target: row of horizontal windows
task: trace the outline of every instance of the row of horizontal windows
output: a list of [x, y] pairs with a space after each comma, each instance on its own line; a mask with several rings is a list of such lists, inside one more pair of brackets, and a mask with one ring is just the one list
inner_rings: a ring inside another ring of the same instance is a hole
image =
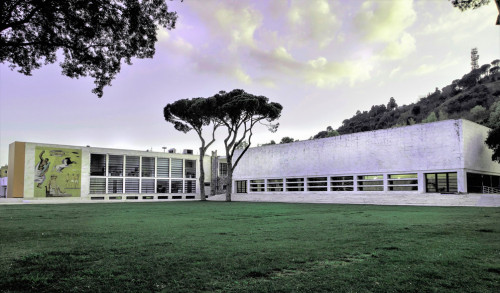
[[[293, 178], [279, 179], [255, 179], [249, 180], [249, 188], [250, 192], [258, 192], [305, 191], [307, 185], [307, 191], [328, 191], [328, 183], [330, 183], [330, 191], [354, 191], [354, 181], [357, 180], [357, 190], [362, 191], [383, 191], [384, 183], [384, 175], [360, 175], [358, 176], [342, 176], [320, 177]], [[389, 190], [394, 191], [409, 191], [418, 190], [418, 177], [416, 173], [410, 174], [392, 174], [387, 176], [388, 181]], [[237, 185], [240, 186], [239, 190], [247, 190], [241, 186], [247, 181], [237, 181]]]
[[169, 158], [143, 157], [137, 156], [112, 155], [97, 154], [91, 154], [90, 167], [90, 176], [97, 176], [130, 177], [152, 177], [167, 178], [196, 178], [196, 160], [188, 160]]
[[113, 178], [94, 178], [90, 178], [90, 187], [89, 194], [100, 194], [131, 193], [196, 193], [196, 180], [182, 180], [156, 179]]

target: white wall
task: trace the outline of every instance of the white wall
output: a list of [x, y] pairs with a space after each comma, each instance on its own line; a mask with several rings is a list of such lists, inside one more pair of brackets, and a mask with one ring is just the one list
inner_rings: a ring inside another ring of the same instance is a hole
[[485, 174], [494, 173], [500, 174], [500, 163], [492, 161], [492, 157], [493, 151], [486, 146], [485, 141], [490, 130], [489, 128], [463, 119], [464, 156], [465, 158], [465, 163], [464, 167], [470, 172], [487, 173]]
[[241, 160], [234, 173], [234, 179], [248, 179], [302, 176], [395, 173], [424, 170], [440, 171], [453, 170], [463, 168], [464, 162], [462, 147], [461, 120], [449, 120], [432, 123], [420, 124], [404, 127], [351, 134], [328, 138], [291, 143], [250, 148]]

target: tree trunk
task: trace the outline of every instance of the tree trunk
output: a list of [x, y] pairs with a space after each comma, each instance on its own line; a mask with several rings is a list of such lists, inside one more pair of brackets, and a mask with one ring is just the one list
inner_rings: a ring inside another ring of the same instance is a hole
[[200, 147], [200, 175], [199, 179], [200, 193], [200, 199], [201, 201], [205, 201], [206, 200], [205, 191], [204, 181], [205, 179], [204, 166], [204, 162], [203, 161], [205, 153], [205, 149], [204, 147]]
[[227, 181], [226, 196], [226, 202], [231, 202], [232, 184], [233, 173], [233, 169], [232, 162], [231, 163], [232, 158], [227, 157], [228, 171]]

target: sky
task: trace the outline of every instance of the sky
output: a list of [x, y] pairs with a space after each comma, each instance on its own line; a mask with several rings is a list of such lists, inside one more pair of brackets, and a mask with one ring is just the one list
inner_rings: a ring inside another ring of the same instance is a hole
[[[0, 165], [8, 164], [8, 144], [17, 141], [141, 150], [163, 151], [161, 147], [198, 150], [199, 140], [194, 131], [185, 134], [175, 130], [172, 124], [164, 122], [163, 107], [179, 99], [211, 96], [222, 90], [242, 89], [256, 95], [263, 95], [283, 106], [278, 132], [272, 134], [263, 126], [256, 127], [251, 145], [277, 141], [286, 136], [304, 140], [331, 126], [335, 129], [359, 110], [369, 110], [372, 105], [387, 104], [392, 96], [399, 105], [414, 103], [437, 87], [442, 88], [470, 71], [470, 53], [472, 48], [478, 47], [480, 66], [500, 58], [500, 26], [495, 25], [498, 12], [494, 3], [476, 10], [461, 12], [445, 0], [374, 0], [370, 1], [288, 0], [279, 1], [229, 0], [167, 1], [170, 10], [179, 13], [175, 30], [159, 30], [155, 56], [151, 59], [133, 59], [133, 65], [124, 65], [110, 87], [106, 87], [102, 99], [91, 93], [94, 84], [91, 78], [72, 79], [62, 75], [58, 63], [47, 65], [27, 76], [10, 70], [7, 63], [0, 65]], [[211, 149], [224, 156], [222, 129], [218, 135], [218, 141]]]

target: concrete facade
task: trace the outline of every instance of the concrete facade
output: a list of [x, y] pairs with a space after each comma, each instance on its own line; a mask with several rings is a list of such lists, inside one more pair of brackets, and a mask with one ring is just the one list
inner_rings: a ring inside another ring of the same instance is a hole
[[[92, 200], [124, 200], [131, 199], [135, 200], [182, 199], [199, 199], [199, 178], [200, 170], [199, 155], [142, 151], [62, 145], [24, 142], [16, 142], [11, 144], [11, 148], [9, 164], [9, 175], [8, 198], [22, 198], [26, 200], [48, 199], [43, 196], [36, 196], [36, 177], [35, 170], [39, 159], [35, 152], [36, 149], [53, 149], [72, 150], [81, 155], [81, 166], [75, 166], [81, 176], [77, 179], [80, 191], [77, 196], [58, 197], [57, 200], [71, 201]], [[133, 157], [144, 158], [154, 158], [156, 171], [158, 158], [183, 160], [182, 177], [171, 178], [167, 177], [158, 177], [156, 172], [152, 177], [127, 177], [125, 172], [126, 157]], [[106, 156], [106, 163], [110, 155], [124, 157], [123, 176], [110, 176], [107, 172], [109, 165], [106, 169], [106, 176], [91, 176], [91, 154]], [[154, 180], [156, 189], [157, 180], [182, 181], [182, 192], [162, 194], [155, 191], [150, 193], [142, 193], [141, 186], [143, 179]], [[125, 185], [128, 179], [139, 181], [139, 192], [133, 193], [109, 193], [108, 182], [113, 178], [122, 179], [122, 190], [125, 190]], [[106, 180], [105, 192], [101, 193], [91, 192], [91, 178]], [[195, 178], [187, 177], [184, 172], [186, 161], [195, 161], [196, 173]], [[191, 192], [184, 192], [185, 181], [191, 181], [197, 187]], [[203, 162], [205, 170], [211, 170], [210, 156], [205, 156]], [[210, 172], [204, 175], [207, 183], [211, 180]], [[55, 169], [56, 161], [48, 168]], [[65, 170], [61, 170], [60, 174], [64, 176]], [[14, 183], [10, 184], [11, 178]]]
[[[324, 183], [324, 192], [339, 192], [354, 193], [367, 192], [359, 188], [366, 178], [381, 180], [379, 191], [370, 191], [374, 193], [384, 193], [391, 192], [391, 183], [397, 184], [396, 175], [414, 174], [410, 184], [414, 190], [399, 190], [399, 192], [420, 193], [428, 193], [425, 174], [446, 174], [457, 177], [455, 193], [467, 193], [467, 172], [472, 172], [500, 176], [500, 164], [491, 160], [492, 151], [484, 144], [489, 128], [477, 124], [466, 120], [447, 120], [432, 123], [420, 124], [404, 127], [351, 134], [315, 140], [302, 141], [291, 143], [250, 148], [240, 162], [233, 175], [235, 189], [234, 193], [238, 193], [236, 181], [246, 184], [248, 193], [262, 193], [262, 188], [251, 188], [253, 183], [257, 187], [259, 179], [263, 184], [265, 192], [269, 192], [268, 182], [281, 182], [283, 191], [287, 191], [287, 179], [303, 178], [304, 192], [317, 190], [308, 190], [308, 178], [320, 177], [327, 178]], [[332, 177], [338, 178], [340, 176], [352, 177], [352, 191], [332, 191]], [[281, 192], [275, 192], [276, 196], [280, 196]], [[364, 176], [361, 181], [359, 176]]]
[[[469, 193], [470, 181], [474, 180], [474, 193], [481, 189], [483, 184], [500, 189], [500, 164], [491, 160], [492, 151], [484, 144], [489, 128], [464, 120], [447, 120], [438, 122], [345, 135], [321, 139], [250, 148], [240, 161], [233, 175], [233, 195], [236, 200], [298, 202], [447, 205], [473, 205], [478, 202], [500, 204], [496, 196], [484, 198]], [[64, 202], [98, 201], [187, 200], [199, 199], [199, 188], [205, 188], [206, 195], [214, 195], [223, 192], [226, 178], [221, 170], [226, 160], [215, 153], [204, 157], [205, 183], [203, 187], [199, 185], [200, 162], [199, 155], [129, 150], [23, 142], [15, 142], [10, 145], [7, 196], [10, 200]], [[49, 156], [51, 165], [45, 176], [41, 170], [41, 161]], [[120, 159], [119, 169], [113, 168], [112, 160]], [[144, 175], [143, 171], [153, 167], [153, 175]], [[94, 172], [99, 157], [101, 174]], [[129, 166], [136, 167], [136, 171], [129, 171]], [[143, 162], [155, 163], [146, 166]], [[168, 166], [165, 174], [165, 161]]]

